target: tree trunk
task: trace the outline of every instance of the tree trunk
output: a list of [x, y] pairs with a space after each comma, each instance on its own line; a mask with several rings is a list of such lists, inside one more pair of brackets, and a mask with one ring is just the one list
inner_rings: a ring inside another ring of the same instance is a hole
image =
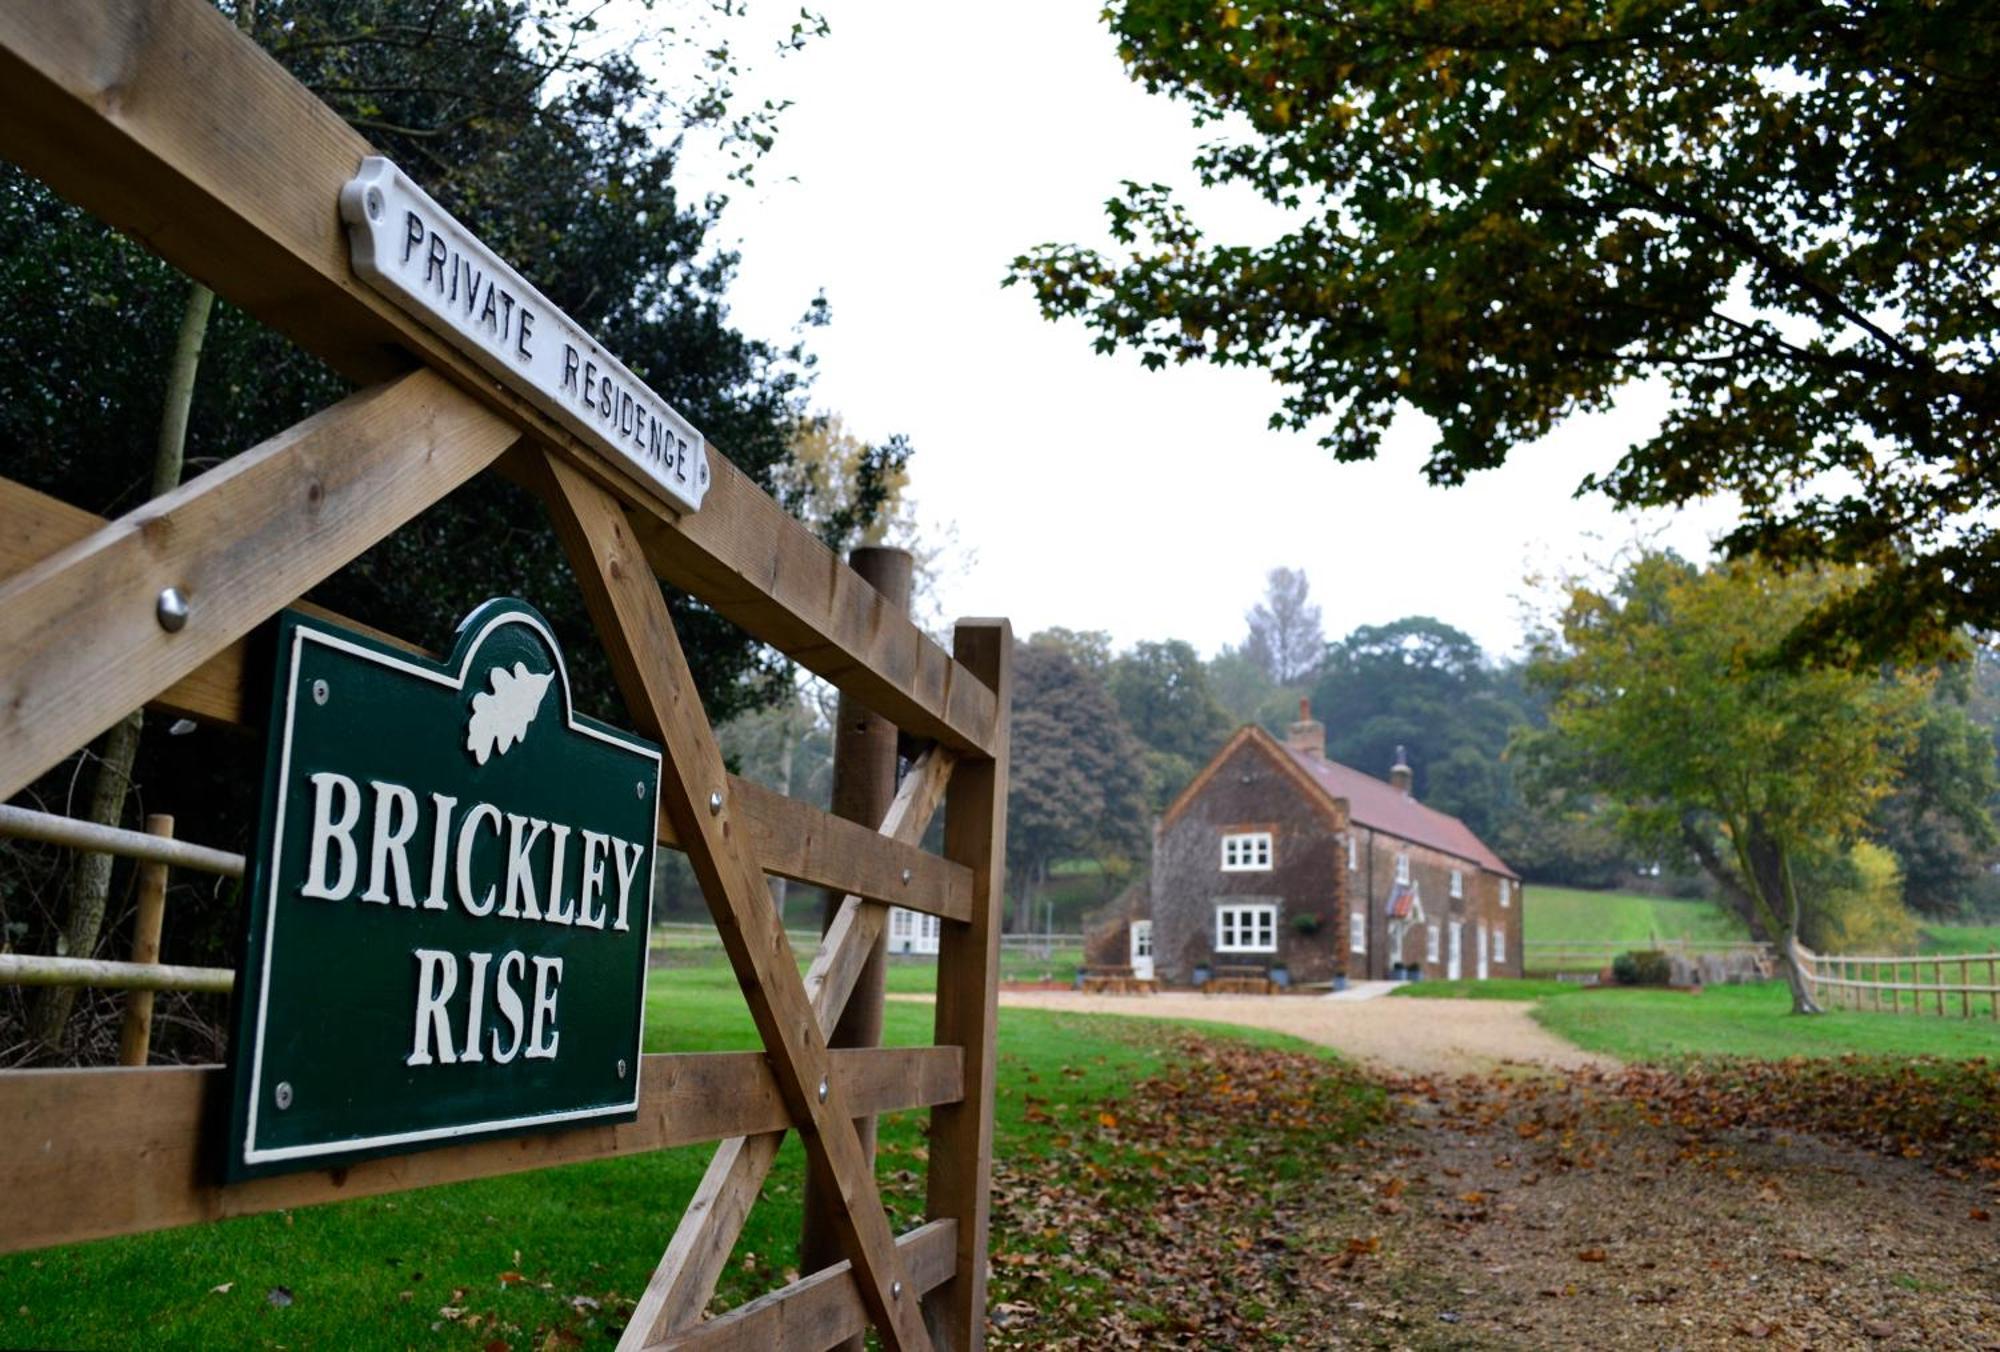
[[[56, 942], [58, 956], [90, 957], [95, 953], [107, 908], [113, 864], [113, 856], [95, 851], [78, 851], [72, 859], [67, 916]], [[139, 712], [127, 715], [106, 734], [101, 745], [87, 821], [116, 826], [120, 821], [143, 720]], [[29, 1030], [36, 1045], [35, 1060], [45, 1064], [60, 1063], [67, 1053], [67, 1031], [77, 992], [74, 986], [50, 986], [38, 991], [28, 1014]]]
[[1797, 1014], [1819, 1014], [1825, 1012], [1815, 999], [1811, 983], [1807, 980], [1797, 952], [1798, 948], [1796, 932], [1787, 934], [1777, 947], [1786, 980], [1792, 996], [1792, 1013]]
[[1683, 840], [1748, 927], [1753, 938], [1770, 943], [1777, 954], [1792, 997], [1794, 1014], [1823, 1014], [1797, 958], [1799, 907], [1783, 849], [1753, 822], [1735, 834], [1741, 839], [1737, 850], [1741, 871], [1732, 870], [1697, 823], [1684, 817], [1681, 826]]
[[1791, 878], [1788, 858], [1785, 846], [1753, 821], [1745, 834], [1743, 856], [1756, 893], [1771, 923], [1773, 941], [1792, 996], [1792, 1013], [1810, 1016], [1824, 1012], [1815, 999], [1798, 957], [1799, 903]]
[[[197, 369], [214, 299], [212, 291], [200, 283], [191, 282], [168, 374], [151, 481], [151, 495], [157, 497], [180, 485], [184, 465], [186, 432]], [[110, 855], [85, 850], [76, 854], [72, 868], [69, 907], [58, 946], [63, 955], [88, 958], [95, 953], [108, 904], [113, 862]], [[143, 712], [133, 711], [106, 733], [95, 777], [88, 821], [116, 827], [122, 821], [132, 768], [143, 727]], [[30, 1030], [38, 1047], [37, 1058], [44, 1062], [61, 1062], [68, 1050], [68, 1025], [75, 1001], [76, 987], [49, 987], [40, 992], [29, 1013]], [[243, 14], [254, 12], [246, 3]]]

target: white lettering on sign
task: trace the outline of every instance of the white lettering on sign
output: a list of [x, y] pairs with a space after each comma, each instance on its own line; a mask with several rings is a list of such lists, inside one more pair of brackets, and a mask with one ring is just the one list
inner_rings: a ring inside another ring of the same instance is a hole
[[704, 439], [692, 424], [444, 210], [385, 157], [368, 157], [339, 195], [355, 273], [590, 444], [635, 468], [682, 510], [698, 509], [711, 480]]
[[[350, 777], [332, 771], [309, 776], [313, 791], [312, 832], [302, 898], [335, 903], [349, 900], [419, 909], [410, 871], [410, 848], [432, 861], [425, 909], [450, 909], [443, 893], [447, 844], [456, 850], [456, 900], [468, 916], [604, 929], [607, 852], [616, 875], [616, 907], [611, 929], [626, 932], [645, 849], [637, 843], [475, 802], [452, 830], [457, 798], [433, 792], [427, 815], [410, 788], [386, 780], [370, 780], [367, 793]], [[412, 1067], [482, 1061], [555, 1060], [560, 1042], [557, 1007], [563, 960], [508, 950], [495, 965], [492, 952], [468, 952], [465, 1035], [455, 1040], [448, 1006], [460, 989], [460, 957], [448, 950], [413, 948], [416, 970], [412, 1044], [404, 1063]], [[477, 855], [494, 861], [505, 886], [493, 884], [475, 898], [472, 880]], [[486, 1050], [480, 1046], [488, 996], [488, 966], [495, 970], [491, 995], [498, 1015]], [[368, 885], [358, 892], [363, 810], [368, 810]], [[533, 964], [529, 1007], [517, 987]], [[572, 857], [566, 844], [573, 833], [585, 842], [580, 854]], [[481, 846], [482, 823], [493, 836], [490, 852]], [[508, 1025], [510, 1041], [503, 1051], [499, 1020]], [[417, 839], [428, 826], [428, 844]]]
[[[434, 860], [428, 909], [449, 909], [442, 892], [444, 847], [449, 840], [456, 853], [456, 901], [474, 919], [494, 915], [499, 883], [475, 897], [472, 878], [477, 857], [494, 861], [505, 888], [498, 918], [604, 929], [605, 854], [609, 854], [617, 875], [613, 930], [629, 931], [632, 902], [642, 881], [643, 844], [509, 812], [489, 803], [475, 802], [453, 828], [457, 799], [433, 792], [429, 813], [420, 815], [415, 794], [403, 785], [372, 779], [366, 796], [352, 778], [332, 771], [310, 775], [314, 801], [307, 881], [300, 888], [300, 897], [339, 903], [354, 895], [360, 901], [386, 904], [392, 899], [382, 884], [392, 879], [396, 904], [415, 911], [418, 904], [409, 879], [408, 855], [411, 846]], [[370, 806], [371, 884], [357, 895], [359, 849], [357, 841], [365, 801]], [[580, 856], [571, 856], [565, 842], [574, 834], [586, 841]], [[492, 837], [490, 848], [482, 840], [481, 826]], [[570, 896], [558, 906], [553, 899], [566, 892]], [[538, 904], [541, 896], [551, 898], [547, 909]]]

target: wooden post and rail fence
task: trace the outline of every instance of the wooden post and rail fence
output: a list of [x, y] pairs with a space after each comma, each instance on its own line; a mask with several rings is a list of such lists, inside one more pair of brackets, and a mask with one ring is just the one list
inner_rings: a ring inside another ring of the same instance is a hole
[[[886, 1347], [979, 1347], [984, 1330], [1012, 640], [1005, 620], [962, 620], [945, 650], [709, 445], [706, 491], [692, 510], [643, 465], [363, 280], [339, 208], [371, 153], [368, 143], [204, 0], [0, 0], [0, 154], [329, 364], [359, 392], [113, 521], [0, 477], [0, 800], [17, 793], [137, 707], [255, 730], [271, 675], [254, 641], [287, 606], [423, 658], [420, 646], [299, 602], [300, 596], [476, 475], [500, 473], [539, 496], [564, 547], [637, 734], [660, 747], [657, 841], [687, 854], [764, 1046], [763, 1053], [643, 1055], [635, 1120], [536, 1131], [224, 1183], [216, 1166], [224, 1067], [141, 1067], [0, 1072], [0, 1251], [14, 1251], [709, 1141], [720, 1145], [623, 1334], [622, 1347], [827, 1347], [874, 1329]], [[660, 587], [663, 580], [826, 679], [920, 750], [879, 819], [854, 823], [726, 773]], [[798, 1132], [828, 1205], [813, 1213], [826, 1265], [735, 1310], [705, 1318], [717, 1279], [788, 1130]], [[934, 1046], [902, 1048], [829, 1045], [895, 904], [941, 919]], [[931, 1111], [924, 1223], [893, 1235], [856, 1121], [912, 1108]], [[803, 978], [766, 886], [767, 873], [822, 887], [841, 898]], [[62, 841], [174, 867], [242, 875], [245, 860], [170, 840], [163, 830]], [[149, 939], [89, 979], [125, 989], [223, 989], [230, 972], [162, 967]], [[79, 960], [6, 955], [0, 980], [75, 979]], [[919, 847], [939, 806], [945, 813], [941, 856]]]
[[1804, 973], [1818, 1001], [1825, 1007], [1935, 1017], [1984, 1018], [2000, 1021], [2000, 953], [1896, 956], [1818, 954], [1801, 946], [1799, 951]]

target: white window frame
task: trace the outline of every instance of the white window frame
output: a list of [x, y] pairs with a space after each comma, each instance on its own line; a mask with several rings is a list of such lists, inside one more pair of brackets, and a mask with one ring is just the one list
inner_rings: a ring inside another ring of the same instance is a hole
[[1499, 904], [1501, 908], [1508, 908], [1511, 904], [1511, 880], [1502, 876], [1499, 880]]
[[1153, 957], [1153, 941], [1152, 924], [1150, 920], [1139, 920], [1132, 923], [1130, 948], [1132, 957]]
[[1399, 852], [1395, 859], [1395, 881], [1400, 884], [1408, 884], [1411, 880], [1411, 871], [1410, 858], [1407, 852]]
[[1346, 857], [1348, 871], [1355, 872], [1359, 869], [1357, 837], [1351, 832], [1346, 836]]
[[1273, 833], [1269, 831], [1224, 833], [1221, 842], [1221, 871], [1226, 872], [1266, 872], [1273, 868]]
[[1364, 911], [1357, 910], [1350, 915], [1350, 953], [1365, 955], [1367, 951], [1367, 917]]
[[1506, 928], [1503, 923], [1492, 928], [1492, 960], [1495, 965], [1504, 964], [1506, 960]]
[[1439, 963], [1441, 959], [1441, 934], [1440, 925], [1430, 923], [1427, 927], [1426, 936], [1426, 962], [1433, 965]]
[[1218, 953], [1275, 953], [1277, 949], [1277, 904], [1260, 902], [1219, 905], [1216, 910], [1214, 950]]
[[1453, 868], [1450, 873], [1449, 895], [1455, 899], [1462, 899], [1464, 895], [1464, 878], [1462, 869]]

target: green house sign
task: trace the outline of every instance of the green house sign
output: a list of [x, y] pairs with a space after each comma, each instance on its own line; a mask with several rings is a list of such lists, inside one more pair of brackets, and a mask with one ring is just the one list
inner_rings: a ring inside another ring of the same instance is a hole
[[629, 1120], [636, 1116], [661, 751], [646, 741], [575, 714], [561, 653], [544, 619], [522, 601], [488, 601], [464, 621], [448, 660], [436, 663], [293, 611], [280, 618], [262, 810], [234, 1019], [231, 1123], [224, 1177], [235, 1179], [585, 1121]]

